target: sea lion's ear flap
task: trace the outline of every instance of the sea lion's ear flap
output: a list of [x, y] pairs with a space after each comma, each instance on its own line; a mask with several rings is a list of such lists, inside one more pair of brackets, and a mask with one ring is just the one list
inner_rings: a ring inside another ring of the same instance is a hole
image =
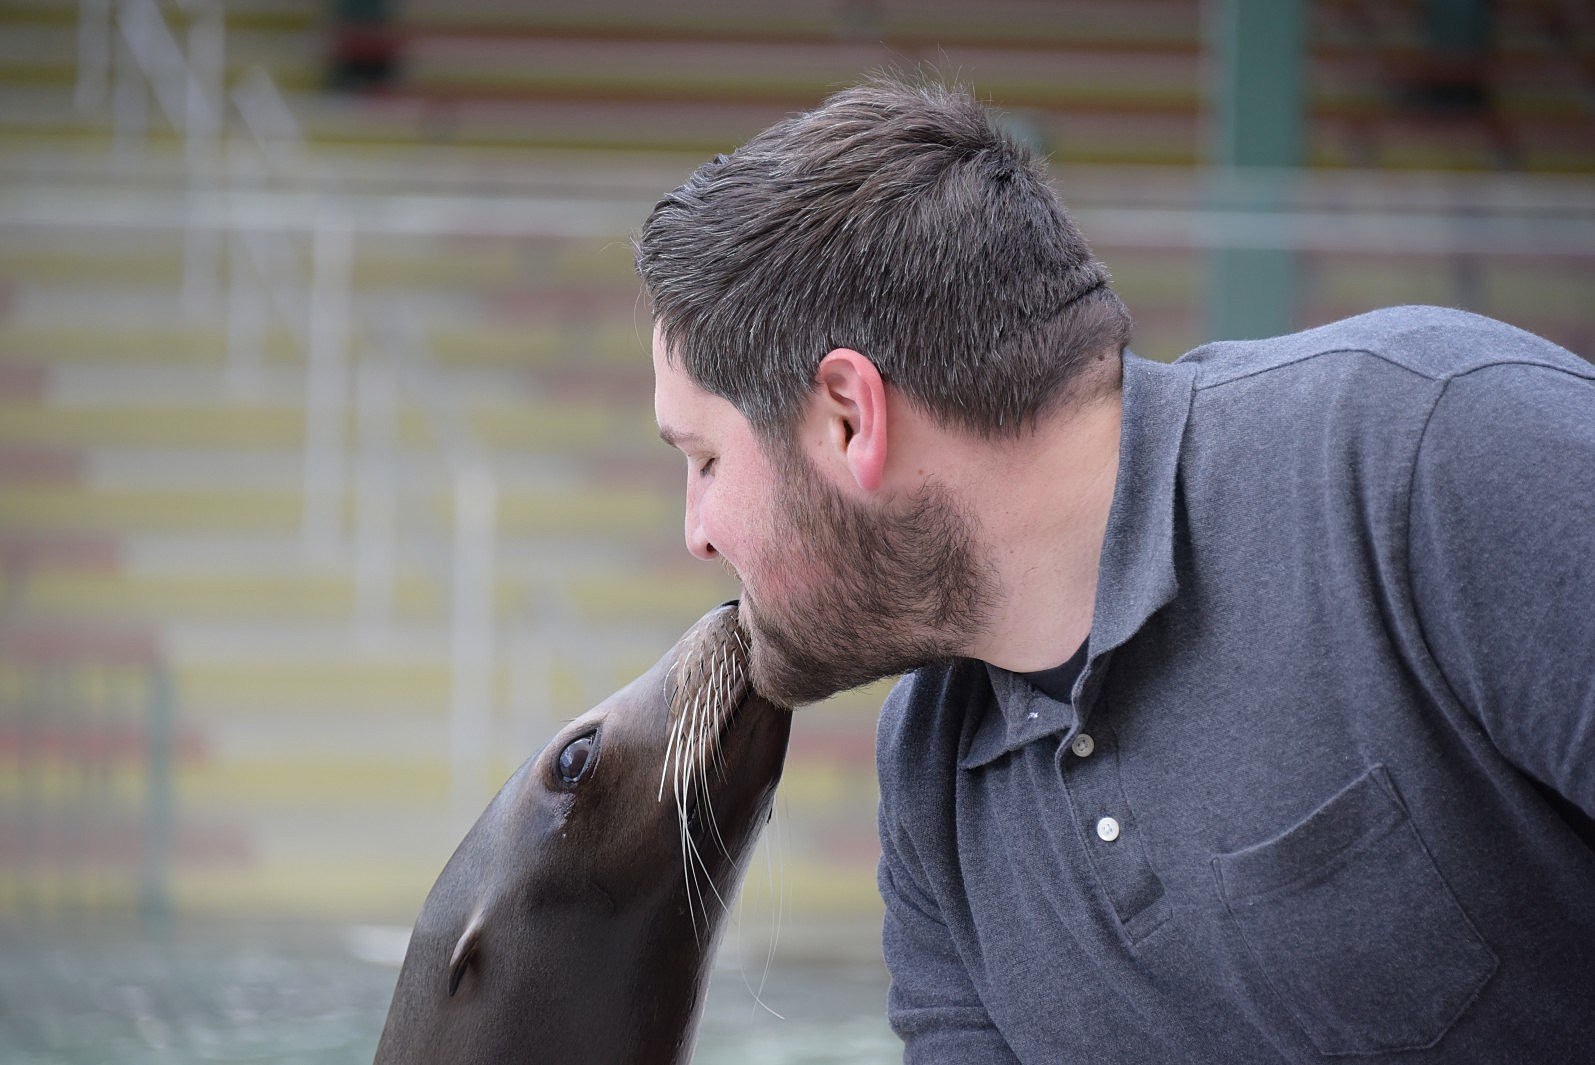
[[449, 964], [449, 976], [448, 993], [450, 997], [454, 996], [460, 982], [476, 953], [483, 924], [483, 916], [480, 911], [475, 914], [455, 945]]

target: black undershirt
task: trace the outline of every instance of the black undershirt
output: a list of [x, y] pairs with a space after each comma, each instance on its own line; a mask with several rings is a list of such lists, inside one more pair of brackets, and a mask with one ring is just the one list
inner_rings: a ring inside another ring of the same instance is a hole
[[1072, 701], [1072, 689], [1086, 663], [1088, 641], [1084, 641], [1069, 659], [1060, 665], [1043, 670], [1022, 674], [1030, 683], [1056, 701], [1067, 704]]

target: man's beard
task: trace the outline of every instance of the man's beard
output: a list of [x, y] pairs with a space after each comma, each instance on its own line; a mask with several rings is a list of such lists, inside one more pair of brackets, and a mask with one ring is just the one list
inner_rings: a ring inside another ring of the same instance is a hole
[[[824, 481], [799, 455], [777, 463], [781, 478], [765, 553], [755, 573], [765, 591], [776, 584], [796, 589], [780, 600], [759, 598], [762, 589], [744, 590], [743, 616], [752, 636], [751, 671], [754, 687], [766, 697], [789, 706], [805, 705], [863, 684], [961, 654], [988, 616], [995, 580], [974, 557], [968, 520], [955, 509], [944, 486], [926, 485], [898, 508], [881, 513], [850, 500]], [[784, 579], [771, 580], [778, 568]]]

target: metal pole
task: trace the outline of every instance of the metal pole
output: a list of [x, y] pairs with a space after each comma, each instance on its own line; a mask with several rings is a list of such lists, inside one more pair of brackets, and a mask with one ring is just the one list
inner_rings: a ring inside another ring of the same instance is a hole
[[[1304, 161], [1305, 53], [1306, 19], [1302, 0], [1209, 0], [1210, 45], [1216, 53], [1211, 201], [1215, 210], [1289, 210], [1291, 203], [1294, 170]], [[1209, 328], [1212, 338], [1260, 337], [1288, 332], [1295, 326], [1298, 261], [1293, 251], [1221, 247], [1212, 255]]]
[[125, 6], [119, 4], [114, 16], [111, 49], [113, 88], [112, 102], [113, 146], [116, 157], [126, 160], [131, 155], [146, 133], [148, 125], [148, 103], [145, 84], [139, 76], [131, 35], [136, 32], [136, 22], [130, 22]]
[[[203, 2], [189, 27], [186, 60], [179, 54], [184, 90], [183, 130], [191, 191], [200, 191], [207, 176], [218, 164], [225, 103], [225, 25], [222, 4], [217, 0]], [[181, 297], [183, 309], [192, 318], [198, 318], [215, 305], [220, 254], [220, 234], [191, 219], [185, 233], [184, 270]]]
[[254, 267], [245, 248], [252, 235], [243, 230], [234, 230], [227, 235], [229, 278], [227, 321], [227, 376], [232, 395], [241, 398], [249, 396], [261, 381], [264, 362], [264, 340], [268, 310], [264, 291], [266, 279], [248, 276]]
[[494, 681], [494, 600], [497, 494], [496, 480], [484, 461], [476, 459], [457, 472], [454, 483], [453, 585], [451, 626], [450, 811], [461, 832], [472, 823], [480, 809], [488, 783], [487, 777]]
[[355, 527], [356, 618], [364, 635], [375, 639], [391, 623], [396, 565], [397, 515], [397, 394], [392, 365], [378, 348], [371, 344], [360, 361], [357, 376], [358, 456]]
[[201, 6], [189, 28], [184, 86], [185, 90], [185, 147], [190, 164], [212, 163], [222, 130], [225, 101], [225, 23], [223, 5], [217, 0], [210, 0]]
[[147, 923], [158, 925], [168, 920], [172, 911], [169, 881], [172, 851], [174, 813], [173, 804], [173, 780], [175, 737], [175, 709], [171, 678], [163, 664], [150, 665], [148, 679], [147, 798], [144, 841], [140, 856], [140, 913]]
[[80, 0], [77, 32], [78, 64], [74, 95], [75, 106], [81, 112], [92, 112], [103, 106], [108, 96], [112, 42], [112, 21], [111, 0]]
[[313, 557], [324, 560], [333, 557], [342, 540], [346, 458], [345, 421], [348, 405], [347, 347], [350, 315], [352, 239], [349, 228], [336, 220], [320, 218], [314, 230], [309, 301], [310, 318], [308, 331], [306, 421], [304, 468], [303, 542]]
[[571, 630], [576, 616], [555, 580], [540, 578], [525, 592], [527, 609], [513, 636], [514, 648], [507, 663], [509, 674], [508, 706], [512, 709], [504, 739], [511, 750], [535, 751], [561, 720], [561, 700], [556, 681], [556, 663], [567, 658], [565, 648], [581, 645], [580, 634]]

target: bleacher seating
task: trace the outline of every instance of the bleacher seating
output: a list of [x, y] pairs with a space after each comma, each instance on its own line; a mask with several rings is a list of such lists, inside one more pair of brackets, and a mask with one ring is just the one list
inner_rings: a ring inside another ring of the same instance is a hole
[[[871, 69], [924, 66], [975, 85], [1052, 157], [1071, 203], [1197, 207], [1204, 104], [1202, 11], [1198, 0], [727, 2], [411, 0], [390, 25], [391, 75], [328, 91], [336, 29], [309, 0], [249, 0], [226, 6], [227, 85], [266, 68], [304, 129], [299, 184], [314, 191], [407, 197], [592, 199], [613, 213], [614, 231], [591, 236], [494, 230], [361, 232], [353, 243], [351, 389], [387, 342], [360, 322], [400, 303], [422, 320], [431, 362], [499, 473], [495, 751], [475, 790], [482, 799], [553, 727], [640, 670], [701, 610], [735, 591], [723, 573], [688, 560], [679, 542], [679, 461], [654, 438], [645, 308], [639, 307], [626, 232], [695, 163]], [[30, 0], [0, 8], [0, 253], [0, 650], [41, 632], [127, 632], [174, 693], [172, 852], [163, 889], [180, 912], [408, 920], [462, 827], [450, 802], [448, 753], [451, 479], [417, 396], [404, 396], [397, 419], [401, 529], [386, 600], [363, 602], [357, 559], [346, 549], [319, 556], [304, 540], [305, 350], [283, 320], [268, 322], [249, 366], [230, 355], [229, 285], [238, 262], [220, 242], [196, 301], [182, 298], [192, 255], [180, 226], [43, 226], [17, 219], [36, 190], [180, 197], [191, 189], [180, 132], [154, 114], [135, 146], [118, 139], [111, 101], [75, 104], [78, 3]], [[1320, 0], [1312, 5], [1310, 160], [1317, 172], [1369, 168], [1566, 179], [1563, 209], [1589, 219], [1595, 158], [1595, 16], [1582, 3], [1501, 0], [1494, 48], [1458, 76], [1487, 90], [1479, 100], [1435, 104], [1418, 0]], [[1462, 255], [1420, 249], [1305, 254], [1304, 322], [1406, 299], [1465, 303], [1595, 352], [1595, 250]], [[874, 690], [804, 712], [786, 775], [781, 867], [788, 911], [873, 918]], [[1202, 340], [1203, 252], [1187, 240], [1128, 240], [1104, 213], [1098, 246], [1138, 319], [1137, 350], [1166, 359]], [[88, 834], [102, 866], [20, 831], [0, 802], [0, 864], [28, 874], [0, 880], [0, 913], [135, 905], [140, 852]], [[23, 726], [26, 654], [0, 658], [0, 795], [37, 785], [29, 742], [82, 765], [145, 741], [134, 717], [52, 731]], [[92, 674], [104, 645], [53, 650], [52, 666]], [[40, 785], [46, 823], [64, 832], [79, 810]], [[343, 458], [357, 465], [363, 423], [351, 401]], [[361, 501], [351, 489], [339, 497], [340, 527], [353, 530]], [[224, 143], [206, 183], [237, 161]], [[189, 9], [162, 6], [180, 38]], [[302, 232], [287, 245], [308, 263]], [[140, 772], [125, 758], [109, 775]]]

